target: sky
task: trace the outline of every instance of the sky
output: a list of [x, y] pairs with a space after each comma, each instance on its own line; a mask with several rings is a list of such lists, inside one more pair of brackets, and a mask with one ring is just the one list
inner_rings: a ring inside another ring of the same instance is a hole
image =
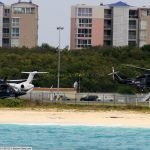
[[[42, 43], [47, 43], [51, 46], [58, 47], [59, 43], [59, 32], [57, 29], [58, 26], [61, 26], [65, 28], [60, 32], [60, 47], [63, 48], [69, 45], [70, 45], [70, 25], [71, 7], [72, 5], [81, 4], [99, 5], [100, 3], [107, 4], [114, 3], [121, 0], [32, 0], [32, 2], [38, 5], [39, 7], [39, 26], [38, 37], [39, 35], [38, 43], [39, 47]], [[137, 6], [150, 6], [150, 0], [122, 0], [124, 2], [130, 4], [128, 5]], [[7, 5], [18, 2], [18, 0], [0, 0], [2, 2]], [[27, 2], [30, 0], [21, 0]]]

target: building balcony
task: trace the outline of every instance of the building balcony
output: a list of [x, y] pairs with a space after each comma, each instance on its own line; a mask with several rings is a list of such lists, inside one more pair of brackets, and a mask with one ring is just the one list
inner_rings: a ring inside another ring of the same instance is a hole
[[136, 25], [129, 25], [129, 30], [136, 30], [137, 29]]
[[136, 46], [137, 44], [137, 42], [135, 41], [128, 41], [128, 45], [131, 46]]
[[110, 25], [104, 25], [104, 29], [111, 29], [113, 27]]
[[139, 15], [129, 15], [129, 18], [136, 18], [137, 20], [138, 16]]
[[12, 23], [12, 27], [19, 27], [20, 26], [19, 23]]
[[148, 36], [140, 36], [139, 39], [141, 41], [146, 41], [147, 37]]
[[81, 37], [83, 37], [86, 38], [84, 37], [88, 38], [89, 37], [90, 39], [92, 35], [90, 34], [76, 34], [76, 38]]
[[112, 38], [112, 36], [110, 35], [104, 35], [104, 39], [107, 40], [111, 40]]
[[136, 40], [136, 35], [129, 35], [129, 40]]
[[8, 33], [3, 33], [3, 38], [9, 38], [10, 36], [10, 34]]
[[86, 28], [84, 27], [88, 28], [91, 28], [92, 26], [92, 24], [78, 24], [78, 28], [79, 27], [83, 28], [81, 27]]
[[4, 13], [3, 17], [6, 18], [4, 17], [9, 18], [10, 17], [10, 13]]
[[9, 43], [6, 44], [6, 43], [1, 44], [4, 46], [2, 47], [10, 47]]
[[10, 26], [10, 24], [8, 23], [3, 23], [3, 28], [9, 28]]
[[104, 14], [104, 18], [107, 19], [111, 19], [112, 18], [112, 14]]

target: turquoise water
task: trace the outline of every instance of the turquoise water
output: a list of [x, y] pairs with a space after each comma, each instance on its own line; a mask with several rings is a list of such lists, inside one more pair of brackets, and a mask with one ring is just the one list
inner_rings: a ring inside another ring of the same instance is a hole
[[129, 128], [107, 127], [98, 127], [76, 126], [69, 126], [47, 125], [8, 125], [4, 124], [6, 125], [0, 125], [0, 147], [21, 146], [19, 147], [24, 146], [33, 147], [33, 150], [149, 150], [150, 148], [150, 129], [134, 128]]

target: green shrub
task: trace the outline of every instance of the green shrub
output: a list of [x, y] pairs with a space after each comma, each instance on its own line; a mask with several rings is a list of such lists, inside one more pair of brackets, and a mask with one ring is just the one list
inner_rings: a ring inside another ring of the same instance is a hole
[[0, 99], [0, 106], [3, 107], [22, 107], [23, 105], [24, 100], [18, 99]]

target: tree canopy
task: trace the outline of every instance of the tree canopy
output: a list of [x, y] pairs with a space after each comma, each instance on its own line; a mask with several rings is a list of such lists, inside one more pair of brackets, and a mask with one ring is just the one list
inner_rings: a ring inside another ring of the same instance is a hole
[[[60, 87], [73, 87], [73, 83], [80, 80], [80, 85], [81, 91], [87, 92], [124, 92], [131, 93], [137, 90], [128, 86], [121, 85], [111, 79], [113, 78], [107, 75], [111, 72], [112, 65], [113, 66], [122, 73], [130, 77], [134, 77], [143, 73], [138, 70], [131, 68], [127, 68], [122, 64], [133, 64], [141, 67], [150, 68], [150, 46], [148, 45], [141, 48], [132, 47], [92, 47], [87, 49], [79, 50], [71, 50], [69, 51], [65, 49], [61, 50], [60, 77]], [[21, 48], [0, 48], [0, 78], [9, 77], [7, 78], [12, 79], [24, 78], [28, 77], [20, 73], [23, 71], [46, 71], [50, 74], [39, 75], [34, 82], [35, 86], [40, 87], [51, 87], [53, 84], [53, 87], [57, 87], [57, 71], [58, 53], [58, 49], [52, 47], [47, 44], [43, 44], [41, 47], [37, 47], [30, 49], [25, 47]]]

